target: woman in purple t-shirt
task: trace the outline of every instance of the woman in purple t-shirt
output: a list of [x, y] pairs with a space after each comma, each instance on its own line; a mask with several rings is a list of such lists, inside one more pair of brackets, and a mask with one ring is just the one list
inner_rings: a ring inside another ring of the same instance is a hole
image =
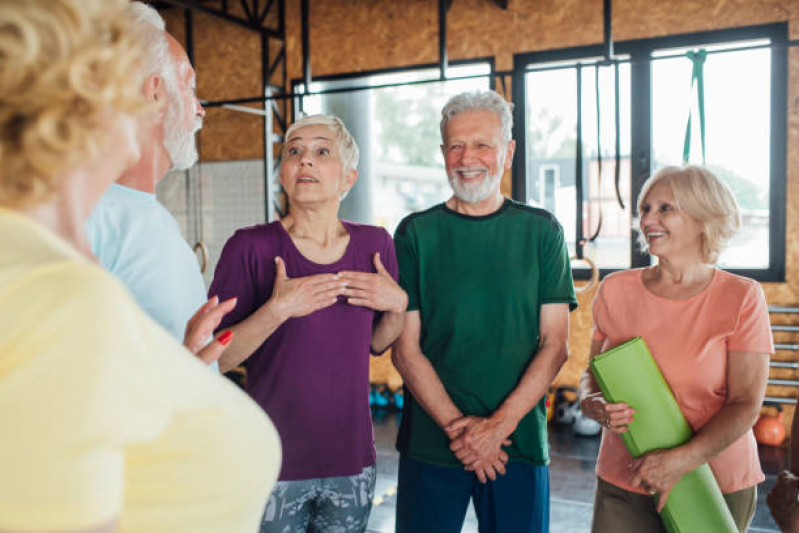
[[358, 147], [342, 122], [333, 116], [317, 115], [300, 119], [287, 130], [280, 179], [290, 203], [290, 214], [280, 221], [240, 229], [225, 245], [209, 292], [223, 299], [237, 297], [238, 306], [222, 320], [221, 329], [231, 329], [236, 333], [219, 363], [223, 372], [243, 363], [247, 371], [247, 392], [263, 407], [277, 427], [285, 450], [280, 478], [266, 506], [261, 532], [346, 530], [364, 532], [369, 515], [375, 480], [375, 453], [369, 404], [369, 353], [383, 353], [401, 332], [408, 297], [396, 282], [398, 271], [393, 242], [385, 229], [338, 220], [340, 201], [357, 180]]

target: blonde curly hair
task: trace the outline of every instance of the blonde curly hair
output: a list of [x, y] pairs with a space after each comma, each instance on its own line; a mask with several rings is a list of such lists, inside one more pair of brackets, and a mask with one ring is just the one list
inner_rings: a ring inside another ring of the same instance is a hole
[[149, 108], [141, 94], [143, 74], [140, 64], [141, 51], [130, 37], [127, 27], [126, 0], [0, 0], [0, 205], [19, 207], [35, 205], [49, 200], [57, 190], [59, 177], [82, 161], [93, 158], [101, 147], [109, 112], [140, 114]]

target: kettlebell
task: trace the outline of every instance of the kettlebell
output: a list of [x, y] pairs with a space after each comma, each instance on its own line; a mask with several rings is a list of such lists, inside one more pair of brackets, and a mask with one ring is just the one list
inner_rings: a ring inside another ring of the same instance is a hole
[[552, 421], [554, 416], [555, 404], [555, 393], [554, 389], [550, 387], [547, 392], [546, 397], [546, 417], [548, 423]]
[[573, 424], [576, 412], [579, 412], [579, 396], [576, 388], [569, 386], [561, 386], [556, 389], [555, 398], [555, 412], [554, 419], [556, 424], [569, 425]]
[[579, 436], [588, 437], [596, 436], [601, 432], [602, 426], [597, 422], [585, 416], [579, 408], [579, 406], [574, 415], [573, 426], [574, 433]]
[[757, 441], [762, 444], [770, 446], [780, 446], [786, 437], [786, 433], [783, 421], [783, 409], [781, 405], [775, 402], [764, 402], [763, 405], [774, 406], [778, 411], [777, 416], [772, 416], [766, 415], [760, 416], [753, 428], [754, 434]]

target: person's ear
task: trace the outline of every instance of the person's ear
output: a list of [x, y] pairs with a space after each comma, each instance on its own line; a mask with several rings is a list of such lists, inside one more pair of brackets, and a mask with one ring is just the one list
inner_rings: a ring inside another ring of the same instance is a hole
[[342, 192], [346, 192], [350, 191], [355, 184], [358, 178], [358, 171], [354, 169], [351, 169], [344, 174], [344, 187]]
[[143, 86], [144, 97], [148, 102], [156, 104], [160, 115], [166, 107], [167, 99], [167, 95], [164, 78], [157, 74], [150, 74], [145, 79]]
[[515, 140], [511, 140], [508, 144], [506, 151], [504, 165], [504, 169], [510, 169], [512, 166], [513, 156], [515, 152]]

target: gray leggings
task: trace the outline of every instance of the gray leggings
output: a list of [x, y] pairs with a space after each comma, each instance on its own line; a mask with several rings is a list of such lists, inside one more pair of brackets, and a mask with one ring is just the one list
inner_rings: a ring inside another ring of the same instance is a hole
[[359, 475], [277, 482], [268, 500], [259, 533], [304, 533], [308, 532], [343, 533], [363, 533], [366, 528], [371, 508], [376, 478], [376, 469], [374, 465], [365, 468]]

